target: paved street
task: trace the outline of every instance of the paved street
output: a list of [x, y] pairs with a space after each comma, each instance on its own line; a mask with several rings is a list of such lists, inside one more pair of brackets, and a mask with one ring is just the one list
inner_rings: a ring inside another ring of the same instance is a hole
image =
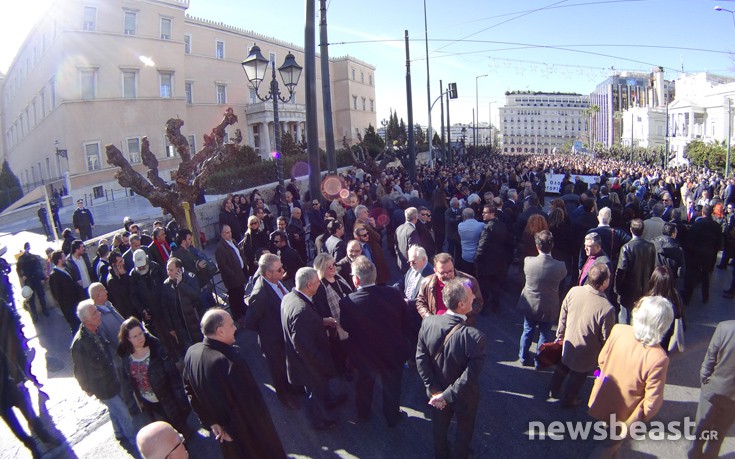
[[[545, 401], [545, 392], [551, 373], [521, 366], [517, 361], [518, 343], [522, 327], [522, 317], [512, 309], [521, 286], [517, 284], [506, 292], [503, 311], [498, 315], [481, 316], [477, 326], [488, 335], [488, 355], [482, 378], [483, 392], [473, 444], [475, 457], [585, 457], [594, 446], [590, 441], [559, 440], [528, 440], [528, 421], [585, 421], [590, 419], [582, 407], [575, 410], [562, 410], [557, 403]], [[257, 379], [264, 382], [261, 388], [288, 454], [293, 457], [432, 458], [431, 429], [424, 391], [414, 368], [404, 370], [402, 406], [410, 418], [391, 430], [380, 414], [380, 401], [376, 400], [373, 417], [367, 422], [357, 424], [354, 403], [354, 385], [339, 380], [335, 387], [350, 393], [350, 403], [341, 409], [339, 427], [326, 433], [310, 430], [303, 411], [293, 412], [282, 406], [275, 397], [263, 358], [259, 354], [255, 336], [248, 332], [238, 334], [238, 340]], [[36, 349], [34, 372], [39, 376], [49, 397], [44, 409], [46, 420], [53, 420], [58, 435], [64, 435], [68, 444], [46, 453], [47, 458], [124, 458], [130, 456], [115, 440], [103, 406], [83, 393], [72, 376], [68, 347], [71, 339], [59, 310], [54, 309], [50, 318], [43, 318], [34, 327], [25, 311], [21, 311], [31, 346]], [[656, 419], [667, 422], [695, 416], [699, 391], [699, 368], [711, 334], [718, 321], [735, 318], [735, 303], [721, 297], [720, 292], [729, 285], [732, 273], [731, 269], [725, 272], [715, 269], [712, 285], [712, 301], [703, 306], [698, 291], [688, 311], [687, 352], [672, 355], [665, 395], [666, 401]], [[119, 228], [124, 215], [131, 215], [142, 221], [141, 215], [160, 216], [158, 209], [146, 208], [147, 202], [138, 198], [127, 203], [116, 201], [115, 208], [93, 207], [99, 230]], [[27, 239], [39, 255], [49, 244], [40, 233], [38, 222], [18, 222], [18, 228], [3, 228], [0, 241], [9, 247], [5, 259], [14, 264], [13, 256]], [[688, 441], [644, 441], [626, 442], [622, 456], [635, 458], [662, 457], [684, 457]], [[28, 458], [30, 454], [11, 434], [4, 423], [0, 423], [0, 458]], [[218, 448], [203, 429], [189, 446], [193, 458], [218, 458]], [[735, 458], [735, 440], [731, 437], [726, 439], [721, 452]], [[590, 379], [583, 390], [588, 396], [591, 386]], [[32, 397], [37, 401], [37, 392], [31, 388]]]

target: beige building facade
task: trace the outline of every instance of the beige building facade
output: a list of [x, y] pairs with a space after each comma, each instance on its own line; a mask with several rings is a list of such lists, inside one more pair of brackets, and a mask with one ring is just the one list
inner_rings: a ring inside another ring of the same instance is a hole
[[[29, 34], [7, 73], [0, 81], [0, 120], [3, 132], [0, 148], [26, 191], [42, 183], [67, 188], [74, 199], [85, 196], [103, 199], [108, 193], [122, 191], [114, 178], [115, 168], [106, 165], [105, 144], [115, 144], [141, 173], [147, 169], [140, 162], [141, 139], [146, 135], [159, 162], [160, 175], [166, 180], [180, 160], [163, 135], [166, 120], [177, 116], [186, 122], [182, 129], [194, 151], [202, 147], [202, 136], [221, 121], [225, 108], [232, 107], [240, 120], [229, 131], [241, 129], [244, 141], [267, 159], [275, 145], [272, 101], [261, 102], [249, 84], [241, 65], [255, 42], [265, 56], [280, 67], [289, 51], [294, 54], [297, 62], [304, 67], [304, 48], [247, 30], [185, 15], [189, 0], [57, 0]], [[375, 125], [375, 66], [347, 56], [330, 60], [334, 137], [339, 146], [344, 136], [353, 143], [369, 124]], [[289, 132], [298, 141], [305, 137], [306, 112], [303, 74], [290, 101], [278, 104], [282, 132]], [[325, 145], [322, 103], [320, 62], [317, 55], [316, 67], [319, 135], [320, 147]], [[270, 80], [270, 70], [258, 93], [266, 97]], [[281, 94], [288, 98], [288, 90], [280, 83]]]

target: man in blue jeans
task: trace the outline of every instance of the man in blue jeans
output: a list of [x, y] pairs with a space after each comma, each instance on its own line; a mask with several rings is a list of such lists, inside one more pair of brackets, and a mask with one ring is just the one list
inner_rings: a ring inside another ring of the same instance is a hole
[[121, 386], [116, 374], [112, 356], [107, 349], [106, 338], [99, 334], [98, 330], [102, 322], [101, 312], [97, 309], [94, 302], [80, 302], [77, 311], [77, 315], [82, 325], [77, 332], [71, 345], [71, 350], [73, 365], [73, 373], [81, 388], [90, 396], [94, 396], [107, 407], [116, 438], [120, 441], [127, 440], [129, 447], [135, 448], [136, 442], [136, 433], [133, 427], [133, 421], [128, 408], [121, 395]]
[[524, 314], [524, 329], [520, 339], [519, 359], [523, 366], [538, 366], [538, 362], [532, 361], [529, 357], [529, 350], [537, 327], [539, 331], [538, 347], [543, 343], [554, 341], [551, 332], [552, 325], [558, 321], [560, 309], [559, 288], [560, 282], [568, 275], [564, 262], [556, 260], [550, 255], [555, 243], [551, 231], [545, 230], [535, 234], [535, 244], [539, 254], [534, 257], [526, 257], [523, 265], [526, 282], [517, 303], [517, 308]]

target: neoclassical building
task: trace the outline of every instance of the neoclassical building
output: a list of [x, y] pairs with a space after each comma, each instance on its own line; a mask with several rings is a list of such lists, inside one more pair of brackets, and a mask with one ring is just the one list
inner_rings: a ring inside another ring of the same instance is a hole
[[[142, 173], [146, 169], [140, 162], [141, 138], [147, 136], [160, 164], [162, 178], [178, 164], [177, 154], [164, 137], [164, 124], [169, 118], [180, 116], [193, 151], [201, 147], [202, 135], [218, 124], [226, 107], [233, 107], [240, 121], [230, 129], [241, 129], [244, 140], [266, 159], [274, 144], [273, 102], [261, 102], [247, 82], [241, 63], [254, 43], [278, 68], [290, 51], [304, 67], [303, 47], [233, 26], [185, 15], [190, 0], [56, 0], [28, 35], [6, 75], [0, 75], [0, 117], [3, 135], [0, 147], [26, 191], [42, 183], [68, 187], [74, 198], [85, 195], [103, 198], [108, 191], [121, 189], [114, 179], [115, 168], [107, 165], [103, 146], [114, 143]], [[375, 126], [375, 67], [350, 56], [330, 59], [333, 129], [337, 146], [345, 135], [351, 141], [371, 123]], [[290, 132], [297, 141], [305, 135], [306, 111], [303, 75], [290, 102], [278, 104], [282, 132]], [[322, 107], [320, 62], [317, 55], [316, 70], [320, 146], [325, 144]], [[266, 96], [270, 75], [259, 90]], [[280, 92], [288, 94], [282, 83]]]

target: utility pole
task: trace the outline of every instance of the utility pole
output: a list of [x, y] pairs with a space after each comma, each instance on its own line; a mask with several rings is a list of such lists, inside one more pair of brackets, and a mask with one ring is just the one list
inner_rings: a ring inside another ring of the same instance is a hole
[[424, 10], [425, 34], [426, 71], [427, 75], [427, 93], [428, 115], [428, 134], [427, 136], [429, 140], [428, 144], [429, 148], [429, 165], [433, 167], [435, 158], [434, 157], [433, 143], [432, 124], [431, 110], [432, 104], [430, 85], [429, 60], [428, 39], [427, 14], [426, 5], [426, 0], [423, 1]]
[[[322, 91], [324, 122], [326, 146], [326, 157], [328, 174], [333, 175], [337, 174], [335, 143], [332, 113], [329, 61], [327, 23], [327, 15], [326, 0], [320, 0], [320, 61], [322, 81]], [[317, 199], [314, 195], [311, 199]]]
[[307, 148], [310, 168], [309, 177], [309, 187], [311, 199], [321, 199], [321, 177], [318, 142], [318, 122], [316, 92], [315, 50], [316, 46], [315, 31], [315, 0], [306, 0], [305, 17], [305, 44], [304, 55], [305, 61], [304, 65], [306, 98], [306, 120]]
[[729, 178], [730, 172], [730, 162], [731, 148], [732, 126], [732, 105], [731, 100], [727, 97], [728, 109], [728, 127], [727, 148], [726, 167], [725, 176]]
[[631, 107], [631, 154], [630, 159], [631, 163], [633, 162], [634, 152], [634, 115]]
[[412, 106], [412, 99], [411, 80], [409, 46], [409, 37], [408, 30], [404, 30], [406, 61], [406, 83], [407, 105], [408, 129], [408, 149], [409, 161], [408, 168], [409, 176], [412, 181], [416, 181], [416, 163], [415, 140]]
[[440, 88], [441, 110], [441, 141], [442, 157], [443, 165], [446, 165], [446, 160], [445, 139], [444, 115], [444, 100], [443, 93], [444, 95], [442, 79], [440, 81]]
[[453, 152], [451, 144], [451, 131], [450, 114], [449, 105], [450, 95], [448, 90], [446, 97], [447, 107], [447, 139], [448, 151], [447, 162], [446, 162], [448, 166], [453, 166]]

